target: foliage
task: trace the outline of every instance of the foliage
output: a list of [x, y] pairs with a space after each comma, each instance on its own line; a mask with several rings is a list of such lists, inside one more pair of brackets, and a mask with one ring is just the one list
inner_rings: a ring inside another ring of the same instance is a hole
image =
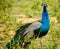
[[[23, 25], [22, 21], [18, 21], [20, 22], [16, 21], [19, 19], [19, 20], [23, 18], [24, 17], [26, 17], [33, 18], [37, 16], [41, 16], [42, 11], [42, 7], [41, 6], [42, 2], [44, 2], [48, 3], [48, 8], [47, 8], [49, 12], [49, 15], [52, 17], [56, 17], [59, 21], [60, 22], [60, 13], [59, 15], [60, 11], [60, 8], [59, 10], [60, 6], [60, 1], [58, 0], [54, 1], [56, 0], [43, 0], [45, 1], [39, 0], [0, 0], [0, 39], [1, 43], [0, 41], [0, 46], [3, 46], [3, 49], [7, 49], [8, 48], [3, 45], [6, 45], [7, 42], [12, 39], [15, 34], [15, 32], [18, 28], [17, 27], [21, 25]], [[49, 33], [48, 32], [47, 36], [43, 37], [42, 41], [42, 45], [43, 49], [59, 49], [60, 47], [60, 32], [59, 34], [60, 30], [60, 23], [55, 23], [57, 22], [52, 21], [51, 23], [51, 27]], [[37, 37], [36, 41], [35, 39], [31, 41], [31, 44], [27, 46], [29, 47], [25, 47], [28, 49], [28, 48], [31, 49], [40, 49], [41, 47], [40, 43], [39, 45], [40, 41]], [[17, 43], [14, 47], [13, 45], [13, 49], [16, 49], [14, 48], [19, 49], [24, 49], [20, 47], [19, 43]], [[3, 41], [5, 42], [2, 42]]]

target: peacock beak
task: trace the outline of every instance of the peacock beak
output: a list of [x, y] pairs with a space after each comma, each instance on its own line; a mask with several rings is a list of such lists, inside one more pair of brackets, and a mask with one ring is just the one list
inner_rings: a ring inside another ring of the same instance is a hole
[[40, 5], [43, 6], [43, 3]]

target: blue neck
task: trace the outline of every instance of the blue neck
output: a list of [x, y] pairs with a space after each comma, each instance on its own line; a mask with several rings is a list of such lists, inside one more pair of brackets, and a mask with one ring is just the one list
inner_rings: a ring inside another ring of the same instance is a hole
[[42, 15], [42, 25], [49, 26], [50, 26], [49, 22], [50, 23], [48, 12], [44, 7]]

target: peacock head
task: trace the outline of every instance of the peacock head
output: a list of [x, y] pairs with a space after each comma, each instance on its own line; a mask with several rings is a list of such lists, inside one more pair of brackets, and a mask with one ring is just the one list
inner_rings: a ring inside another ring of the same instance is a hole
[[47, 3], [42, 3], [43, 8], [46, 9], [47, 5], [48, 7]]
[[47, 7], [48, 6], [47, 3], [42, 3], [42, 4], [43, 7]]

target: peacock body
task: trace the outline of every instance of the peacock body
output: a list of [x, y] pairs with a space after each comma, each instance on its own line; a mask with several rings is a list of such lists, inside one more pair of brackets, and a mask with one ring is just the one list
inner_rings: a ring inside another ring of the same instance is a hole
[[[31, 23], [26, 24], [22, 26], [20, 26], [20, 28], [16, 31], [16, 35], [14, 36], [13, 40], [12, 40], [6, 45], [9, 49], [10, 48], [10, 44], [11, 42], [11, 46], [16, 44], [18, 41], [21, 45], [22, 44], [26, 41], [24, 40], [26, 37], [26, 40], [28, 36], [29, 38], [30, 39], [34, 38], [33, 37], [37, 38], [35, 37], [40, 37], [38, 38], [45, 36], [47, 34], [50, 27], [50, 21], [48, 12], [46, 8], [47, 6], [47, 4], [43, 4], [43, 8], [42, 17], [42, 21], [40, 21], [42, 22], [38, 21]], [[30, 42], [32, 41], [28, 41]], [[13, 42], [14, 42], [14, 43], [13, 44]]]

